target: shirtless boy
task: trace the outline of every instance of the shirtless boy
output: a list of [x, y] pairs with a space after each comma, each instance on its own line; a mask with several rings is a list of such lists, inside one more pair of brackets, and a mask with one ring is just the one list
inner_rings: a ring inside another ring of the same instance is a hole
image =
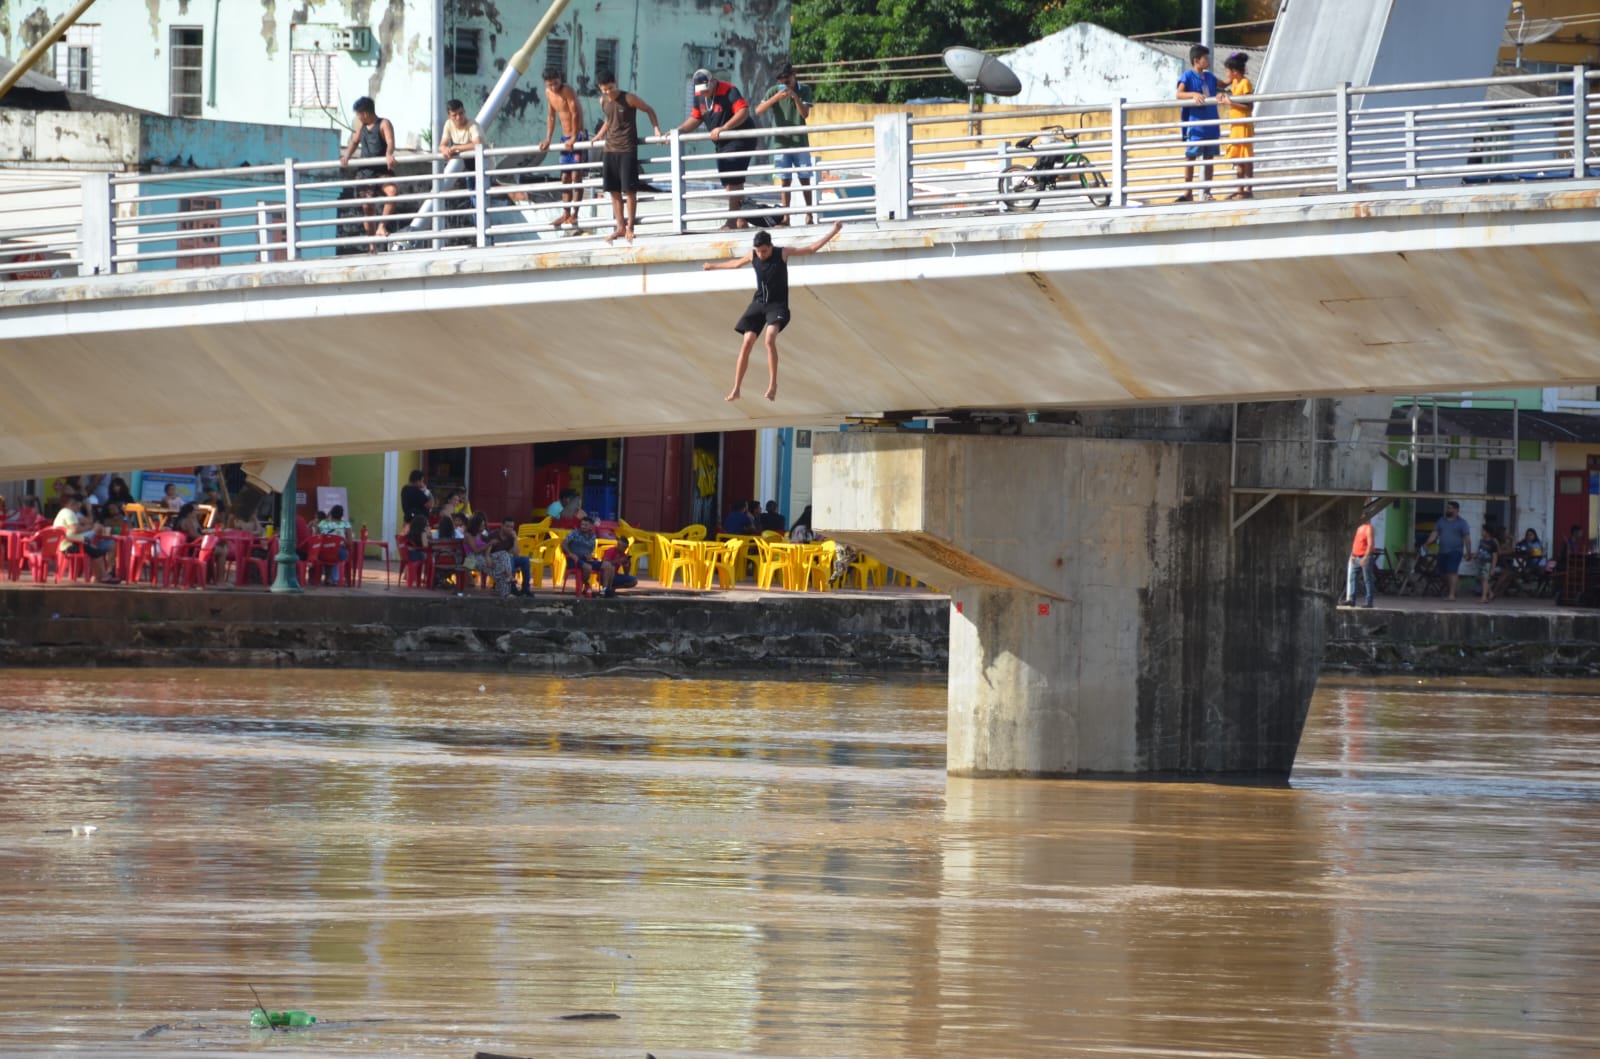
[[[576, 144], [589, 139], [589, 133], [583, 125], [579, 101], [575, 90], [565, 82], [560, 70], [549, 66], [543, 73], [547, 102], [547, 126], [546, 137], [538, 146], [543, 153], [549, 149], [555, 124], [559, 118], [563, 138], [560, 164], [565, 168], [561, 175], [561, 184], [566, 185], [579, 183], [584, 177], [579, 166], [585, 161]], [[567, 205], [552, 226], [557, 229], [570, 222], [576, 231], [578, 223], [577, 204], [581, 202], [582, 189], [572, 188], [561, 191], [562, 202]]]

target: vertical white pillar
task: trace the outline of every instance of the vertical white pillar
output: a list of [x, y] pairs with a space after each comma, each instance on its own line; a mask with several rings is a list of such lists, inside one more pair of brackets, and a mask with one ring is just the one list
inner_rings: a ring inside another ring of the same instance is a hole
[[878, 114], [874, 118], [875, 154], [875, 213], [878, 220], [907, 219], [910, 214], [910, 149], [909, 112]]
[[113, 270], [114, 238], [114, 215], [113, 194], [108, 173], [90, 173], [81, 177], [82, 197], [82, 219], [79, 238], [81, 263], [79, 269], [81, 275], [110, 274]]
[[763, 506], [768, 499], [778, 499], [777, 488], [779, 448], [777, 435], [778, 431], [774, 428], [763, 428], [758, 431], [756, 458], [757, 469], [756, 498]]
[[395, 451], [384, 452], [382, 478], [382, 513], [380, 523], [382, 539], [391, 542], [398, 535], [398, 493], [399, 453]]

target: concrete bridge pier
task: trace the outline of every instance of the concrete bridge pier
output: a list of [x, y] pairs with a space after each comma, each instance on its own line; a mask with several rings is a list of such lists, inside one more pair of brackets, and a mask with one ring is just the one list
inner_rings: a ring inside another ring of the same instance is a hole
[[[814, 469], [814, 521], [820, 530], [951, 592], [948, 769], [957, 776], [1285, 776], [1292, 763], [1321, 660], [1325, 628], [1360, 501], [1345, 499], [1314, 515], [1326, 500], [1274, 500], [1234, 529], [1235, 501], [1230, 492], [1232, 406], [1190, 406], [1078, 414], [1061, 423], [1014, 425], [1011, 434], [858, 431], [818, 435]], [[1285, 440], [1239, 448], [1240, 477], [1296, 473], [1303, 484], [1359, 489], [1369, 483], [1370, 461], [1339, 459], [1335, 446], [1309, 446], [1307, 422], [1321, 420], [1322, 436], [1347, 436], [1360, 402], [1330, 400], [1245, 406], [1240, 435]]]

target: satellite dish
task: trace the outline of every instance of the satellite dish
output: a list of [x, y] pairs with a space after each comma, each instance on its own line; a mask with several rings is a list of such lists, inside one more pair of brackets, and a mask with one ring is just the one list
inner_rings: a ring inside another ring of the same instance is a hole
[[1564, 28], [1565, 23], [1555, 19], [1524, 19], [1515, 28], [1507, 27], [1502, 33], [1502, 47], [1518, 47], [1523, 45], [1540, 43], [1554, 36]]
[[943, 53], [943, 59], [950, 72], [973, 92], [979, 91], [997, 97], [1011, 97], [1021, 93], [1022, 85], [1016, 74], [999, 59], [978, 49], [957, 46], [948, 48]]

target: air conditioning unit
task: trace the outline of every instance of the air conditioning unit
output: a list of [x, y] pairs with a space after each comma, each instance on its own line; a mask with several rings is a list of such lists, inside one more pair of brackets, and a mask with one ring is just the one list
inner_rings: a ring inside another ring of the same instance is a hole
[[364, 52], [370, 50], [372, 46], [372, 36], [369, 28], [362, 26], [348, 26], [334, 29], [332, 35], [332, 44], [335, 49], [353, 52]]

